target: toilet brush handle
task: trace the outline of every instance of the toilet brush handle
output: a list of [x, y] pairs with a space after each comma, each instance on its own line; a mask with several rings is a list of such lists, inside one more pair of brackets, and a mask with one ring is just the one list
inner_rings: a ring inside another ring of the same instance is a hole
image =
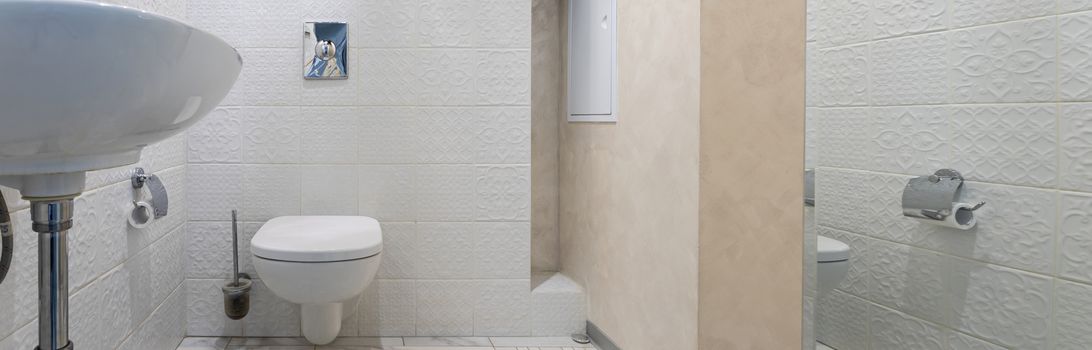
[[237, 210], [232, 209], [232, 219], [233, 251], [233, 282], [236, 287], [239, 283], [239, 277], [238, 254], [238, 235], [237, 214]]

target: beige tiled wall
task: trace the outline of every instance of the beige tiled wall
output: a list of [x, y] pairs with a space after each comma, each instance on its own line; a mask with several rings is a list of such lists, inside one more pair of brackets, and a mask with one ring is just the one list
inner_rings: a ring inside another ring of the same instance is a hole
[[698, 266], [699, 56], [699, 0], [624, 0], [618, 2], [618, 37], [619, 103], [617, 124], [575, 124], [562, 121], [560, 155], [562, 271], [584, 285], [589, 298], [588, 318], [626, 350], [689, 349], [697, 348]]
[[531, 112], [532, 116], [531, 141], [532, 159], [531, 163], [532, 209], [531, 266], [534, 271], [558, 271], [560, 266], [560, 242], [558, 224], [558, 203], [559, 199], [558, 178], [559, 122], [561, 97], [561, 46], [563, 42], [561, 35], [562, 0], [533, 0], [532, 5], [532, 41]]
[[702, 35], [700, 221], [700, 350], [753, 349], [798, 349], [801, 340], [802, 250], [802, 168], [804, 152], [804, 1], [702, 1]]

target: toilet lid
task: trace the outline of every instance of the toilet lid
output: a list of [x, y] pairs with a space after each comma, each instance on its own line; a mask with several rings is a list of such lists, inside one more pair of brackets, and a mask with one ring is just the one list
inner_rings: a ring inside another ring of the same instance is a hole
[[818, 236], [818, 262], [835, 262], [848, 260], [850, 257], [850, 248], [846, 243], [830, 238], [823, 236]]
[[382, 249], [382, 235], [379, 223], [374, 218], [359, 216], [284, 216], [269, 220], [260, 228], [251, 241], [251, 251], [255, 256], [271, 260], [299, 262], [329, 262], [361, 259], [378, 254]]

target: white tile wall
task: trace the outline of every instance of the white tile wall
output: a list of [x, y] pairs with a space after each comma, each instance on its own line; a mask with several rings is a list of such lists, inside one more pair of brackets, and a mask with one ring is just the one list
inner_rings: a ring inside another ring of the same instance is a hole
[[[279, 300], [258, 282], [250, 315], [243, 322], [229, 321], [222, 316], [219, 286], [230, 270], [229, 210], [239, 209], [246, 242], [268, 218], [284, 215], [366, 215], [379, 219], [384, 230], [384, 255], [378, 276], [363, 296], [355, 317], [344, 324], [342, 335], [433, 336], [531, 336], [530, 261], [530, 0], [463, 0], [359, 1], [339, 0], [244, 2], [220, 0], [189, 0], [188, 15], [198, 27], [210, 29], [238, 47], [246, 65], [240, 79], [224, 104], [188, 133], [186, 181], [191, 222], [187, 225], [188, 336], [299, 336], [298, 307]], [[306, 81], [300, 78], [300, 31], [304, 20], [348, 21], [350, 34], [350, 79], [343, 81]], [[245, 241], [242, 256], [242, 270], [254, 273]]]
[[[808, 166], [817, 168], [817, 206], [814, 210], [818, 233], [842, 240], [854, 248], [850, 272], [837, 290], [813, 305], [816, 337], [836, 349], [1087, 349], [1092, 313], [1085, 305], [1092, 290], [1092, 216], [1092, 110], [1092, 78], [1088, 77], [1092, 61], [1092, 2], [1084, 0], [952, 0], [887, 1], [810, 0], [808, 12]], [[900, 199], [906, 179], [946, 167], [958, 169], [968, 178], [964, 198], [988, 202], [977, 214], [979, 227], [965, 232], [924, 225], [902, 217]]]

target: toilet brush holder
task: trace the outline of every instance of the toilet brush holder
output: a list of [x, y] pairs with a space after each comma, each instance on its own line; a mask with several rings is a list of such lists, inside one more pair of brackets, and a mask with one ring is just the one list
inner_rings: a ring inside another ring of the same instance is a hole
[[224, 297], [224, 310], [226, 315], [233, 320], [238, 320], [244, 318], [248, 314], [250, 306], [250, 293], [252, 286], [252, 281], [245, 274], [241, 274], [238, 282], [231, 282], [221, 287]]
[[249, 275], [239, 272], [238, 253], [238, 234], [237, 211], [232, 209], [232, 231], [233, 253], [233, 270], [232, 281], [222, 287], [222, 291], [224, 295], [224, 309], [227, 316], [233, 320], [238, 320], [243, 318], [248, 314], [250, 306], [250, 293], [252, 286], [252, 281]]

